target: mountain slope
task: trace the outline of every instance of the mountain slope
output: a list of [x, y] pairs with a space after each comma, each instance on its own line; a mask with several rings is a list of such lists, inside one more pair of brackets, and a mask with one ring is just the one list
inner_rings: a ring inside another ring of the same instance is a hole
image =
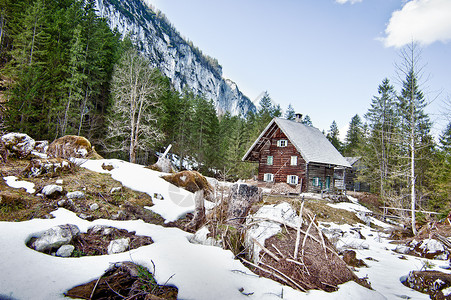
[[234, 115], [245, 114], [249, 111], [255, 111], [255, 106], [238, 88], [234, 81], [222, 78], [222, 68], [218, 63], [216, 59], [203, 55], [200, 50], [184, 40], [163, 15], [154, 12], [140, 0], [130, 0], [126, 1], [116, 0], [94, 0], [99, 15], [109, 20], [110, 27], [117, 30], [124, 36], [129, 36], [138, 46], [141, 52], [147, 56], [154, 66], [160, 69], [163, 74], [170, 78], [175, 88], [180, 91], [186, 88], [198, 95], [202, 95], [214, 101], [217, 112], [222, 113], [229, 112]]

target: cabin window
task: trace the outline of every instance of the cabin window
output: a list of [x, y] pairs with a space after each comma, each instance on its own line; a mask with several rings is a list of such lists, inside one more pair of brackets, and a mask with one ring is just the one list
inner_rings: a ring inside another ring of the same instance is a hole
[[321, 182], [319, 177], [313, 177], [313, 186], [317, 187], [320, 186], [321, 186]]
[[267, 163], [265, 164], [269, 165], [273, 165], [273, 156], [267, 156]]
[[271, 173], [265, 173], [264, 176], [264, 181], [267, 182], [273, 182], [274, 180], [274, 175]]
[[294, 185], [298, 184], [298, 176], [296, 175], [288, 175], [287, 178], [287, 183], [290, 184], [294, 184]]
[[291, 156], [291, 164], [292, 166], [296, 166], [297, 164], [297, 156]]
[[280, 140], [277, 141], [277, 146], [280, 147], [286, 147], [288, 145], [288, 141], [284, 139]]

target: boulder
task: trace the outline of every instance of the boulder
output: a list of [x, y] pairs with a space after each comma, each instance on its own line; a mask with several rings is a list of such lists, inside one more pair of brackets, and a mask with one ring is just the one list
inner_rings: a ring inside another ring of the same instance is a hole
[[75, 225], [71, 224], [67, 224], [65, 225], [61, 225], [53, 227], [49, 229], [31, 243], [31, 248], [36, 250], [42, 252], [58, 248], [63, 245], [69, 244], [75, 236], [79, 234], [80, 232], [79, 228]]
[[209, 193], [214, 190], [203, 175], [196, 171], [183, 171], [170, 175], [162, 176], [162, 178], [178, 187], [181, 187], [193, 193], [200, 190], [204, 190], [205, 194]]
[[49, 146], [49, 142], [46, 140], [42, 141], [36, 141], [35, 144], [34, 150], [39, 153], [44, 154], [46, 154]]
[[75, 248], [73, 245], [63, 245], [57, 250], [56, 255], [56, 256], [63, 257], [70, 257], [72, 254]]
[[122, 238], [120, 239], [112, 240], [108, 246], [108, 251], [107, 249], [108, 254], [112, 254], [121, 253], [127, 250], [128, 250], [130, 242], [130, 238]]
[[449, 252], [444, 246], [441, 242], [435, 239], [425, 239], [421, 241], [414, 240], [410, 241], [404, 245], [398, 245], [394, 251], [401, 254], [407, 254], [425, 258], [429, 259], [433, 259], [446, 260], [449, 256]]
[[93, 149], [90, 142], [86, 138], [79, 136], [68, 135], [63, 137], [59, 138], [52, 142], [48, 148], [47, 153], [48, 157], [62, 158], [67, 159], [72, 158], [86, 158], [90, 157], [93, 153]]
[[431, 299], [451, 299], [450, 286], [451, 288], [451, 274], [447, 274], [442, 272], [436, 271], [412, 271], [405, 277], [401, 279], [402, 283], [406, 286], [413, 289], [423, 293], [429, 294]]
[[60, 196], [63, 192], [63, 188], [61, 186], [52, 184], [53, 185], [47, 185], [43, 187], [42, 192], [46, 197], [51, 198], [56, 198]]
[[75, 192], [70, 192], [66, 194], [66, 197], [71, 200], [76, 199], [81, 199], [85, 198], [85, 194], [83, 192], [79, 191], [73, 191]]
[[60, 175], [63, 173], [72, 171], [74, 165], [70, 162], [64, 159], [58, 158], [52, 158], [48, 159], [40, 158], [38, 159], [32, 159], [27, 167], [23, 170], [23, 175], [27, 177], [36, 177], [42, 175], [46, 175], [51, 177]]
[[99, 209], [99, 205], [96, 203], [94, 203], [89, 206], [91, 211], [94, 211]]
[[35, 140], [26, 134], [20, 133], [9, 133], [2, 136], [1, 139], [5, 145], [6, 149], [8, 149], [10, 153], [20, 158], [23, 158], [29, 155], [33, 150], [35, 146]]

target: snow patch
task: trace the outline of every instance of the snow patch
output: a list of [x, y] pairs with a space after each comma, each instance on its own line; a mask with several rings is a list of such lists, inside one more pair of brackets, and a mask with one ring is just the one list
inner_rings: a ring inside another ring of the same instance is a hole
[[8, 186], [15, 188], [25, 188], [28, 193], [32, 194], [36, 192], [35, 188], [34, 187], [34, 183], [25, 181], [19, 181], [17, 180], [18, 178], [14, 176], [6, 176], [8, 177], [3, 177], [3, 178]]

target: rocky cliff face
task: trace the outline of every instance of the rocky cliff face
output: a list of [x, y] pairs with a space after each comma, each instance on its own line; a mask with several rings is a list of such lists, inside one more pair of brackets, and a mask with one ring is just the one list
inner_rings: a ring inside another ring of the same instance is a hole
[[160, 69], [164, 75], [170, 78], [175, 88], [180, 91], [186, 88], [199, 95], [204, 95], [206, 99], [213, 100], [218, 113], [230, 112], [234, 115], [245, 114], [250, 111], [255, 111], [255, 106], [238, 88], [234, 81], [222, 78], [222, 68], [216, 60], [202, 54], [200, 50], [184, 40], [163, 15], [154, 12], [140, 0], [95, 0], [96, 7], [100, 16], [108, 19], [111, 28], [116, 29], [124, 36], [128, 35], [138, 46], [143, 53], [147, 56], [154, 66]]

